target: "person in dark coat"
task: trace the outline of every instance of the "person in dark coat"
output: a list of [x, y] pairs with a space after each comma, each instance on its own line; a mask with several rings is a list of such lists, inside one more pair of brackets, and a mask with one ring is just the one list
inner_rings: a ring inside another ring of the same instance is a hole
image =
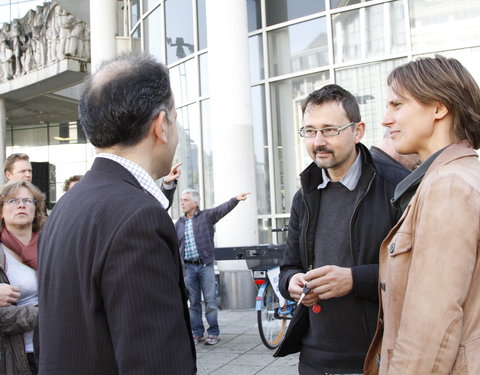
[[169, 203], [155, 181], [170, 172], [178, 140], [175, 106], [167, 68], [148, 57], [124, 55], [103, 64], [87, 82], [79, 106], [79, 119], [87, 137], [99, 152], [92, 167], [76, 185], [58, 201], [40, 237], [39, 246], [39, 313], [37, 343], [39, 350], [39, 375], [59, 375], [169, 374], [188, 375], [196, 374], [196, 354], [192, 339], [182, 271], [174, 225], [166, 210]]
[[397, 212], [390, 203], [396, 184], [403, 179], [408, 172], [385, 163], [376, 163], [365, 146], [360, 143], [365, 131], [365, 125], [361, 120], [358, 104], [351, 93], [337, 85], [327, 85], [309, 95], [302, 106], [303, 126], [299, 132], [313, 161], [301, 174], [301, 188], [293, 198], [286, 248], [282, 261], [279, 285], [280, 291], [284, 297], [299, 302], [284, 340], [274, 356], [281, 356], [300, 351], [299, 370], [300, 375], [325, 374], [362, 374], [363, 362], [374, 333], [378, 309], [378, 260], [380, 243], [399, 217]]

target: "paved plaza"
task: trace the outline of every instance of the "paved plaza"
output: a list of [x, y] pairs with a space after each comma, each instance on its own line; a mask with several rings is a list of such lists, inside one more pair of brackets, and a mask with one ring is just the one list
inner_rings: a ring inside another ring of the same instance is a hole
[[280, 358], [273, 358], [274, 351], [266, 348], [261, 341], [257, 326], [257, 312], [253, 309], [239, 311], [227, 310], [219, 310], [220, 339], [219, 343], [213, 346], [204, 345], [203, 342], [196, 345], [197, 353], [197, 359], [198, 375], [251, 375], [255, 374], [264, 375], [288, 375], [297, 374], [298, 354]]

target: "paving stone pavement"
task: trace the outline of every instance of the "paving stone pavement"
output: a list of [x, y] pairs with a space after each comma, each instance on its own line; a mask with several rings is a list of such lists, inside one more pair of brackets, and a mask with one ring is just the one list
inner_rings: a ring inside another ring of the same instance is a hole
[[[219, 310], [220, 341], [214, 346], [206, 345], [202, 342], [196, 345], [198, 375], [255, 375], [289, 375], [298, 374], [298, 354], [280, 358], [273, 358], [274, 350], [270, 350], [263, 345], [258, 332], [257, 321], [257, 312], [253, 309], [239, 311], [227, 310]], [[208, 326], [205, 320], [203, 325]]]

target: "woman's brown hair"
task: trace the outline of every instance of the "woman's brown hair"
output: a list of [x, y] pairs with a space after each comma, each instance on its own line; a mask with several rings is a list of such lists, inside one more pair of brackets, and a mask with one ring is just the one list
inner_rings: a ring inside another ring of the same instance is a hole
[[452, 118], [452, 127], [451, 132], [452, 138], [456, 141], [467, 139], [475, 149], [480, 148], [480, 89], [475, 80], [463, 65], [455, 59], [437, 55], [433, 58], [422, 58], [395, 68], [389, 75], [387, 79], [388, 84], [397, 95], [404, 98], [405, 91], [419, 102], [425, 104], [431, 104], [439, 102], [446, 106]]

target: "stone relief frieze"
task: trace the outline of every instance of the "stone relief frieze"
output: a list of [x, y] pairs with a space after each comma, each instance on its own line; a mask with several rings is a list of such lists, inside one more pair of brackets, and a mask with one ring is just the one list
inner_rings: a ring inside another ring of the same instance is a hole
[[64, 9], [58, 3], [52, 2], [36, 7], [36, 10], [30, 10], [22, 19], [15, 19], [10, 23], [4, 23], [0, 31], [0, 82], [12, 79], [66, 58], [72, 58], [86, 61], [90, 60], [90, 34], [89, 25], [75, 17]]

